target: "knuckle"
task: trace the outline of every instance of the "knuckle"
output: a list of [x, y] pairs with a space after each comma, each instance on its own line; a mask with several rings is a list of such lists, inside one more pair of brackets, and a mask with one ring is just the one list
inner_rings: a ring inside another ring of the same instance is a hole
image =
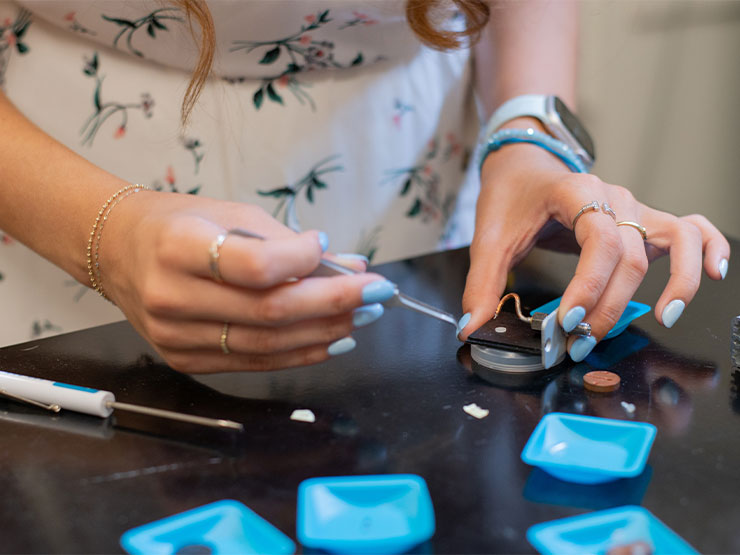
[[612, 304], [613, 303], [605, 303], [604, 306], [599, 308], [600, 315], [606, 322], [603, 335], [607, 333], [619, 319], [623, 314], [625, 306]]
[[622, 186], [614, 185], [611, 192], [619, 199], [620, 203], [627, 205], [636, 203], [636, 200], [632, 192], [628, 189]]
[[340, 321], [332, 324], [323, 328], [322, 327], [320, 342], [329, 343], [346, 336], [350, 335], [354, 328], [351, 319], [343, 319]]
[[149, 278], [139, 292], [141, 305], [147, 313], [157, 316], [171, 315], [179, 311], [180, 306], [177, 298], [170, 293], [171, 289], [167, 287], [161, 281]]
[[329, 292], [327, 298], [327, 305], [331, 314], [338, 314], [347, 311], [350, 307], [351, 294], [349, 285], [343, 284], [344, 285], [333, 287]]
[[644, 252], [636, 252], [632, 253], [629, 253], [624, 256], [622, 260], [629, 279], [637, 281], [641, 281], [646, 274], [648, 270], [649, 263]]
[[608, 231], [603, 231], [598, 238], [599, 242], [599, 247], [605, 255], [607, 257], [611, 259], [618, 260], [622, 258], [624, 254], [624, 247], [620, 236], [616, 229], [608, 228]]
[[259, 303], [257, 311], [259, 319], [267, 323], [275, 324], [284, 322], [289, 315], [290, 309], [285, 300], [280, 295], [265, 295]]
[[256, 331], [246, 347], [249, 352], [261, 354], [267, 354], [278, 351], [280, 346], [279, 335], [275, 330], [267, 329], [261, 329]]
[[246, 272], [250, 279], [256, 287], [265, 288], [273, 284], [274, 280], [274, 275], [273, 266], [270, 262], [267, 256], [262, 253], [254, 253], [249, 259], [247, 263]]
[[671, 276], [672, 285], [675, 285], [680, 291], [688, 293], [693, 293], [698, 290], [700, 283], [700, 273], [692, 274], [682, 272], [680, 273], [676, 273]]
[[606, 283], [604, 276], [597, 274], [589, 274], [581, 277], [578, 284], [578, 287], [583, 294], [588, 298], [595, 300], [599, 298], [605, 287]]
[[145, 331], [151, 342], [160, 347], [167, 348], [173, 348], [178, 346], [180, 335], [168, 324], [157, 319], [149, 319], [144, 324]]

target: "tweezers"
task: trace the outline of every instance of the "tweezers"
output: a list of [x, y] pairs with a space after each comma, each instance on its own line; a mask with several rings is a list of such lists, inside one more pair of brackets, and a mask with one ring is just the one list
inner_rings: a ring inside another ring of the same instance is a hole
[[[456, 327], [458, 321], [452, 314], [433, 306], [413, 298], [401, 292], [394, 282], [394, 295], [382, 304], [387, 307], [401, 307], [406, 308], [448, 323]], [[338, 275], [356, 275], [358, 272], [329, 260], [322, 258], [319, 267], [309, 275], [312, 277], [330, 277]], [[244, 237], [264, 240], [264, 237], [250, 231], [239, 228], [230, 228], [227, 233]]]

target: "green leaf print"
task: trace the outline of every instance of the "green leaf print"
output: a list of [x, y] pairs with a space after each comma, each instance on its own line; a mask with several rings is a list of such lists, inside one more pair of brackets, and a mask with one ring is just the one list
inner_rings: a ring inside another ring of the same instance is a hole
[[281, 96], [277, 94], [273, 87], [272, 83], [271, 83], [267, 85], [266, 89], [268, 96], [269, 97], [271, 101], [276, 102], [280, 104], [283, 104], [283, 100]]
[[184, 22], [184, 20], [179, 14], [181, 13], [179, 8], [170, 7], [172, 8], [161, 8], [152, 12], [147, 15], [135, 20], [130, 20], [118, 17], [113, 17], [102, 14], [101, 17], [105, 20], [121, 27], [121, 29], [115, 37], [113, 41], [113, 46], [117, 48], [119, 39], [126, 34], [126, 44], [129, 51], [139, 57], [144, 57], [143, 53], [135, 47], [132, 42], [135, 33], [142, 27], [146, 27], [147, 33], [152, 39], [156, 39], [156, 28], [164, 31], [168, 30], [162, 21], [165, 20]]
[[406, 215], [409, 217], [413, 217], [419, 214], [421, 210], [422, 206], [422, 204], [421, 199], [417, 197], [413, 205], [409, 210]]
[[264, 92], [262, 88], [260, 88], [254, 93], [253, 98], [253, 103], [256, 109], [260, 108], [263, 102], [264, 98]]
[[258, 62], [261, 64], [266, 64], [264, 65], [270, 64], [276, 61], [280, 54], [280, 46], [276, 46], [276, 47], [266, 52], [262, 59]]
[[[301, 229], [296, 214], [295, 203], [305, 188], [305, 199], [311, 204], [315, 204], [316, 198], [315, 190], [328, 189], [327, 183], [318, 178], [325, 174], [344, 170], [342, 165], [329, 165], [333, 161], [338, 159], [341, 155], [333, 155], [318, 162], [299, 180], [294, 184], [281, 187], [266, 191], [256, 191], [260, 196], [280, 199], [273, 213], [273, 217], [280, 219], [287, 225], [295, 230]], [[282, 214], [282, 218], [278, 217]]]

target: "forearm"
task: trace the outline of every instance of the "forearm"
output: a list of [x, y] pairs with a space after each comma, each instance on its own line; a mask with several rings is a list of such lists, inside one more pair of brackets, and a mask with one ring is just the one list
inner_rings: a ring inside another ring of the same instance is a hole
[[21, 114], [4, 95], [0, 93], [0, 194], [0, 228], [7, 233], [59, 266], [85, 284], [87, 277], [86, 246], [95, 216], [102, 205], [111, 194], [126, 184], [123, 181], [93, 165], [44, 133]]
[[572, 0], [495, 0], [491, 6], [491, 17], [487, 27], [475, 48], [475, 87], [487, 118], [497, 107], [510, 98], [523, 94], [557, 94], [571, 107], [575, 106], [577, 69], [578, 23], [578, 5]]

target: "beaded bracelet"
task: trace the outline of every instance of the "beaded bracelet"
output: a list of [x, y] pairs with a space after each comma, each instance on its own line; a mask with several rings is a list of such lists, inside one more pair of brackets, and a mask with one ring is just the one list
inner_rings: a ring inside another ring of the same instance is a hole
[[99, 266], [99, 249], [103, 228], [113, 208], [125, 198], [142, 190], [151, 190], [149, 187], [138, 184], [130, 184], [119, 190], [106, 200], [98, 212], [89, 237], [86, 251], [87, 257], [87, 265], [89, 278], [93, 289], [102, 297], [110, 301], [105, 292], [102, 286], [102, 278]]
[[559, 158], [571, 171], [579, 173], [588, 173], [588, 169], [574, 151], [565, 143], [546, 134], [531, 128], [522, 129], [506, 128], [493, 133], [488, 139], [480, 156], [479, 171], [488, 154], [499, 149], [506, 144], [521, 143], [529, 143], [534, 144], [550, 152]]

